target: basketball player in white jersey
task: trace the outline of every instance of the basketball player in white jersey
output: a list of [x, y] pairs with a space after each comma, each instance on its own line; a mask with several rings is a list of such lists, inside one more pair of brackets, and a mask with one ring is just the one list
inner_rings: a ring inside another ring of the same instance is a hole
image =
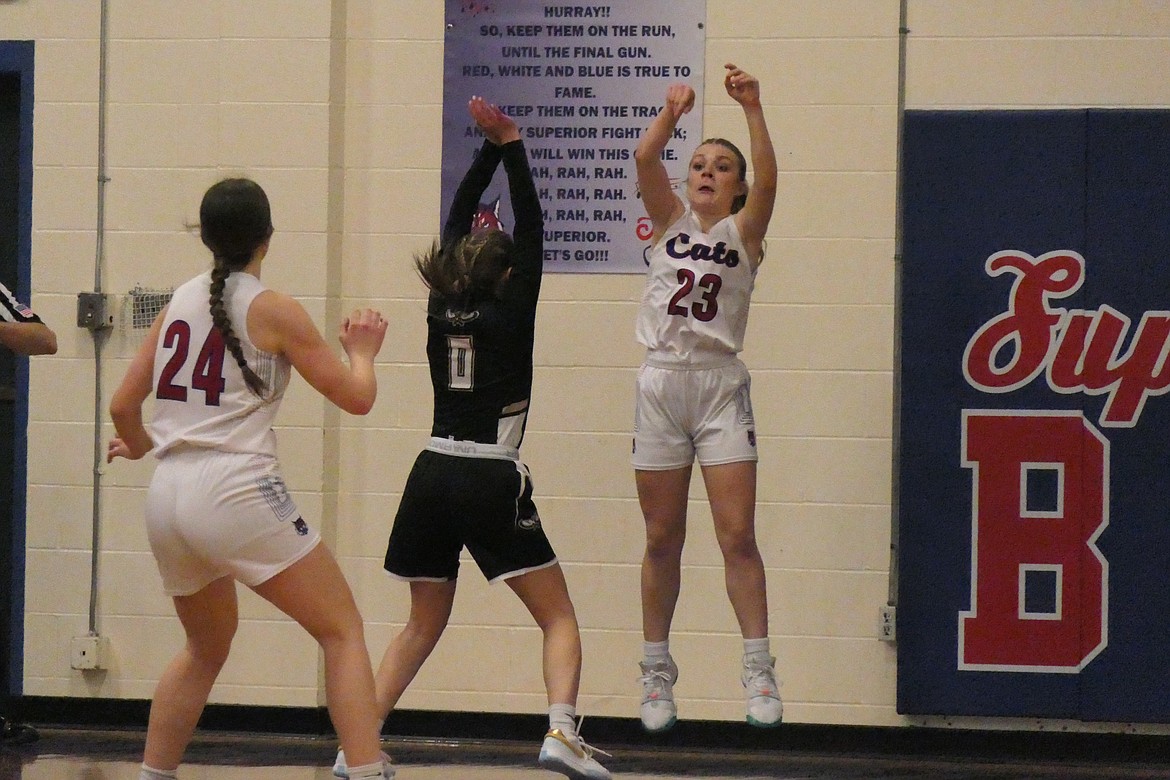
[[664, 107], [641, 137], [635, 156], [639, 190], [653, 227], [648, 275], [637, 317], [636, 338], [648, 350], [637, 379], [633, 462], [640, 505], [645, 518], [647, 543], [642, 568], [644, 655], [641, 666], [643, 726], [653, 733], [671, 728], [677, 716], [672, 687], [679, 673], [669, 651], [669, 632], [679, 592], [688, 492], [694, 460], [698, 460], [714, 518], [716, 536], [724, 559], [726, 589], [745, 641], [741, 679], [746, 692], [746, 721], [755, 726], [777, 726], [783, 714], [768, 637], [768, 618], [764, 567], [755, 538], [756, 446], [749, 373], [737, 356], [742, 349], [750, 299], [776, 195], [777, 163], [765, 121], [757, 78], [728, 63], [723, 84], [728, 94], [742, 107], [748, 127], [754, 183], [748, 187], [744, 155], [725, 139], [707, 139], [692, 153], [683, 199], [674, 193], [661, 157], [680, 118], [694, 107], [695, 91], [683, 83], [668, 87]]
[[[247, 179], [226, 179], [209, 188], [200, 207], [200, 235], [214, 257], [213, 269], [181, 285], [156, 319], [110, 404], [117, 435], [109, 444], [108, 457], [140, 458], [153, 448], [158, 461], [146, 498], [147, 533], [167, 594], [171, 596], [186, 634], [186, 644], [161, 676], [152, 703], [140, 780], [173, 779], [237, 629], [237, 579], [294, 619], [320, 643], [324, 656], [328, 711], [341, 741], [355, 759], [350, 778], [393, 778], [395, 770], [381, 752], [372, 673], [361, 618], [344, 575], [316, 531], [302, 519], [282, 480], [272, 425], [293, 368], [328, 399], [350, 414], [367, 414], [378, 394], [373, 362], [388, 328], [378, 311], [358, 310], [343, 322], [339, 339], [349, 359], [347, 366], [326, 343], [300, 302], [265, 287], [259, 278], [273, 231], [268, 200], [260, 186]], [[143, 421], [143, 403], [153, 396], [153, 420], [149, 431]]]

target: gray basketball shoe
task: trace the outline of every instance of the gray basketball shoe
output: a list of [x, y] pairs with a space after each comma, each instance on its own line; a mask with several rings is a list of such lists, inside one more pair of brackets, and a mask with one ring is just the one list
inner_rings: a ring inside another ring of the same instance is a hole
[[673, 685], [678, 679], [678, 669], [672, 658], [668, 657], [666, 661], [652, 664], [638, 662], [642, 673], [639, 679], [643, 687], [642, 703], [640, 709], [641, 722], [645, 730], [652, 733], [665, 731], [674, 726], [677, 720], [677, 710], [673, 697]]

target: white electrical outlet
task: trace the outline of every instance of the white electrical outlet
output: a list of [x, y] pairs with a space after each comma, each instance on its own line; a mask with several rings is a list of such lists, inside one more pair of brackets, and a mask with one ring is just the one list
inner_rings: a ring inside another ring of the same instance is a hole
[[104, 655], [108, 642], [106, 638], [93, 635], [87, 635], [72, 638], [70, 646], [70, 664], [72, 669], [79, 670], [98, 670], [104, 668]]
[[879, 639], [888, 642], [896, 642], [896, 607], [891, 605], [886, 605], [881, 607], [879, 617]]

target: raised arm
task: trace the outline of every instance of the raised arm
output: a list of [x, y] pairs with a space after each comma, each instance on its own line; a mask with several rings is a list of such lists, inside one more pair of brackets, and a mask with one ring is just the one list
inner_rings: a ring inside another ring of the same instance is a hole
[[378, 312], [367, 309], [356, 311], [342, 323], [339, 339], [349, 359], [347, 366], [326, 342], [302, 305], [291, 297], [268, 289], [256, 297], [248, 311], [248, 330], [253, 342], [262, 349], [284, 355], [303, 378], [327, 399], [344, 411], [357, 415], [368, 414], [378, 396], [374, 360], [381, 347], [387, 328], [387, 323]]
[[503, 146], [504, 164], [508, 176], [510, 195], [515, 224], [512, 234], [515, 250], [512, 277], [514, 281], [524, 277], [535, 281], [538, 288], [543, 268], [543, 252], [544, 224], [543, 211], [531, 172], [523, 141], [515, 140]]
[[[502, 156], [500, 136], [496, 135], [484, 128], [476, 112], [485, 112], [487, 104], [480, 97], [473, 97], [469, 103], [469, 110], [485, 134], [485, 140], [457, 189], [443, 230], [441, 243], [446, 246], [470, 232], [472, 221], [482, 196], [492, 179]], [[520, 138], [517, 130], [514, 141]]]
[[473, 97], [469, 104], [471, 114], [489, 141], [499, 147], [509, 184], [509, 194], [515, 222], [512, 234], [515, 249], [510, 288], [514, 292], [523, 286], [533, 298], [538, 295], [543, 266], [543, 212], [519, 130], [512, 118], [504, 114], [499, 108], [479, 97]]
[[674, 84], [668, 88], [664, 106], [642, 135], [635, 152], [638, 187], [646, 212], [653, 224], [655, 236], [659, 235], [682, 214], [683, 206], [681, 201], [671, 188], [668, 174], [662, 160], [662, 154], [671, 138], [679, 120], [694, 107], [695, 95], [693, 88], [684, 84]]
[[737, 226], [746, 246], [753, 257], [759, 257], [762, 245], [773, 211], [776, 195], [778, 174], [776, 157], [761, 105], [759, 81], [754, 77], [728, 62], [724, 85], [729, 95], [740, 104], [743, 109], [748, 126], [753, 177], [745, 205], [736, 216]]
[[535, 234], [539, 237], [543, 229], [543, 214], [519, 130], [514, 121], [494, 105], [479, 97], [473, 97], [469, 104], [470, 112], [489, 142], [495, 146], [503, 160], [509, 183], [511, 204], [516, 221], [512, 239], [519, 241], [521, 236], [528, 238]]
[[474, 108], [473, 112], [481, 127], [493, 142], [499, 145], [509, 184], [509, 193], [515, 224], [512, 234], [516, 249], [513, 275], [535, 273], [538, 278], [543, 266], [543, 237], [544, 221], [543, 212], [523, 142], [514, 121], [491, 104], [482, 104]]
[[502, 146], [504, 166], [508, 177], [511, 202], [516, 223], [513, 232], [514, 241], [542, 240], [543, 223], [543, 211], [531, 172], [523, 141], [517, 140]]

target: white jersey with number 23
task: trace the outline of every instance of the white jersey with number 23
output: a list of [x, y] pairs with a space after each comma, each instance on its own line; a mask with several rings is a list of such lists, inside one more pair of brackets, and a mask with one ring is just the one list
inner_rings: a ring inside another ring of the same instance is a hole
[[700, 366], [724, 364], [742, 350], [749, 309], [759, 258], [749, 258], [732, 215], [725, 217], [705, 234], [697, 217], [688, 204], [683, 214], [650, 249], [647, 279], [637, 316], [636, 339], [648, 349], [647, 361], [654, 364]]

